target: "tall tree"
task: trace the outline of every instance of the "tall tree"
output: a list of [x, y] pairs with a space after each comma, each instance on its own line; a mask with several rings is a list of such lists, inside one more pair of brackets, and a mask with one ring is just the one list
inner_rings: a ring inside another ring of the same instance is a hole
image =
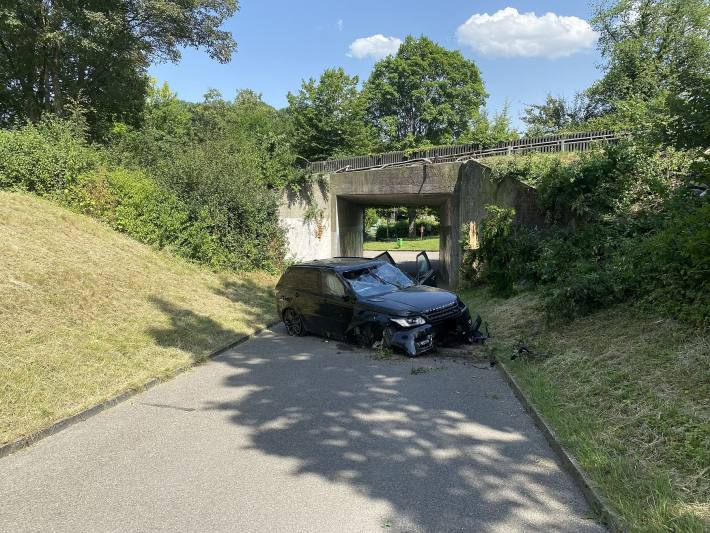
[[588, 91], [598, 114], [614, 111], [619, 101], [634, 99], [649, 101], [665, 92], [678, 93], [682, 92], [688, 74], [708, 73], [710, 66], [710, 3], [706, 0], [605, 0], [598, 3], [592, 23], [600, 36], [598, 46], [604, 61], [602, 68], [605, 76]]
[[556, 133], [579, 126], [591, 117], [591, 112], [589, 108], [589, 102], [585, 94], [577, 94], [573, 100], [569, 101], [562, 97], [558, 97], [548, 94], [543, 104], [532, 104], [527, 106], [521, 119], [528, 127], [526, 132], [527, 136], [536, 136]]
[[411, 148], [429, 144], [445, 144], [454, 142], [467, 135], [480, 117], [479, 112], [487, 97], [479, 70], [475, 63], [464, 58], [460, 52], [447, 50], [425, 37], [416, 38], [408, 36], [397, 53], [378, 62], [365, 86], [369, 116], [387, 147], [398, 149]]
[[288, 93], [289, 106], [287, 112], [292, 124], [292, 142], [298, 154], [305, 159], [311, 161], [327, 159], [336, 156], [366, 154], [374, 148], [375, 137], [372, 130], [365, 122], [365, 102], [358, 89], [359, 80], [357, 76], [349, 77], [342, 68], [325, 70], [318, 80], [312, 79], [303, 82], [298, 94]]
[[235, 46], [231, 34], [220, 29], [221, 24], [238, 10], [237, 0], [85, 0], [81, 2], [70, 2], [59, 0], [5, 0], [0, 8], [0, 122], [6, 124], [18, 120], [36, 120], [46, 111], [62, 114], [72, 100], [82, 102], [89, 110], [89, 120], [95, 131], [110, 121], [136, 122], [149, 87], [147, 68], [152, 61], [175, 61], [180, 59], [180, 47], [205, 47], [211, 57], [221, 62], [228, 61]]

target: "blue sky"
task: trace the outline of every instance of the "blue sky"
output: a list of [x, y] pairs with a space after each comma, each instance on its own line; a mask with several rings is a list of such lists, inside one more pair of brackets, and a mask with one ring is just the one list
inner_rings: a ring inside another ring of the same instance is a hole
[[[466, 57], [475, 61], [481, 70], [489, 96], [487, 107], [495, 113], [508, 100], [516, 126], [521, 127], [518, 117], [526, 104], [542, 101], [547, 93], [569, 97], [598, 79], [599, 56], [593, 46], [594, 34], [582, 19], [589, 19], [590, 11], [586, 1], [570, 0], [515, 1], [457, 0], [360, 0], [356, 1], [314, 0], [241, 0], [241, 10], [224, 25], [238, 41], [238, 49], [229, 64], [223, 65], [211, 60], [203, 51], [185, 50], [181, 63], [152, 65], [150, 72], [160, 82], [167, 81], [183, 100], [200, 101], [208, 88], [217, 88], [227, 98], [232, 98], [237, 89], [249, 88], [261, 93], [265, 101], [276, 107], [286, 106], [286, 92], [298, 90], [302, 79], [319, 76], [325, 68], [342, 66], [348, 73], [366, 80], [377, 58], [388, 49], [396, 50], [397, 40], [409, 35], [425, 35], [447, 48], [461, 50]], [[360, 38], [359, 45], [350, 48]]]

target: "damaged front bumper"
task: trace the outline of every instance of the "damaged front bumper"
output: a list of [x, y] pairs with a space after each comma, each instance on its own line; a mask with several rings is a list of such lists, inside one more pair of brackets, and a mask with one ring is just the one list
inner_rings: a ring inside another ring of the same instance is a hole
[[413, 357], [424, 353], [430, 350], [434, 347], [434, 330], [431, 325], [427, 324], [422, 326], [406, 329], [391, 330], [387, 340], [390, 347], [402, 349], [408, 356]]
[[453, 345], [466, 343], [471, 344], [483, 344], [488, 337], [481, 332], [482, 318], [478, 316], [473, 320], [467, 307], [464, 306], [458, 316], [452, 318], [434, 326], [435, 342], [441, 345]]

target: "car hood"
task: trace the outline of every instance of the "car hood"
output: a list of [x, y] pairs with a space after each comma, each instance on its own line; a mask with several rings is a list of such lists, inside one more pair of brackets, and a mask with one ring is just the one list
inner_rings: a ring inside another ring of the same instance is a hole
[[446, 290], [424, 286], [414, 286], [408, 288], [381, 295], [367, 299], [364, 303], [369, 306], [395, 314], [401, 314], [405, 315], [415, 313], [423, 313], [432, 308], [443, 306], [453, 303], [457, 301], [456, 295]]

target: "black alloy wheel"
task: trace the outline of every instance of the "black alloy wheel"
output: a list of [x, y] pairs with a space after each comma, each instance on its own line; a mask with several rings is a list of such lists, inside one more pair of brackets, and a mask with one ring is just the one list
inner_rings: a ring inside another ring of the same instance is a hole
[[286, 327], [287, 331], [290, 336], [303, 336], [305, 332], [303, 321], [301, 316], [296, 310], [289, 308], [284, 311], [283, 316], [283, 320]]

